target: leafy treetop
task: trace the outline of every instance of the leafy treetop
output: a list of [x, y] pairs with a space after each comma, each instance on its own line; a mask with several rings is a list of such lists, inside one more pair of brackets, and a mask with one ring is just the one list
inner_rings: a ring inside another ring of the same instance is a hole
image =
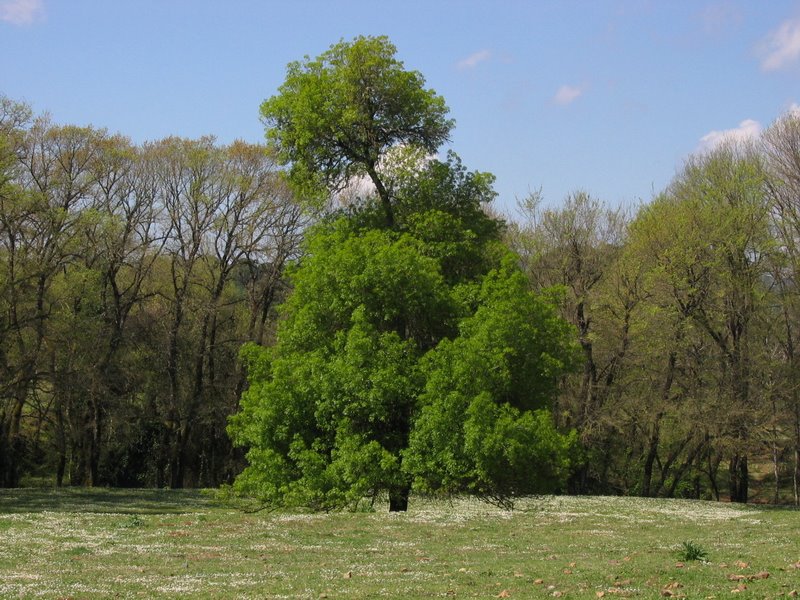
[[396, 48], [386, 37], [359, 37], [351, 42], [339, 42], [317, 58], [293, 62], [288, 65], [286, 79], [279, 92], [261, 105], [261, 117], [268, 128], [267, 137], [275, 147], [281, 160], [290, 164], [290, 179], [303, 196], [318, 199], [347, 185], [354, 177], [367, 175], [374, 185], [383, 205], [387, 226], [394, 227], [394, 217], [391, 195], [379, 173], [379, 165], [387, 150], [401, 145], [417, 147], [431, 153], [448, 140], [453, 121], [446, 118], [448, 110], [443, 98], [424, 86], [425, 80], [419, 72], [404, 69], [403, 63], [395, 58]]

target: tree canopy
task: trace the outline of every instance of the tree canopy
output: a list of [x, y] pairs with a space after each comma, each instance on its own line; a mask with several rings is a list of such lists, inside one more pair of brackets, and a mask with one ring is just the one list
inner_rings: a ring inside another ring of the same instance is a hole
[[320, 225], [308, 237], [305, 258], [291, 275], [293, 291], [283, 308], [284, 314], [274, 349], [249, 345], [243, 355], [250, 374], [250, 387], [243, 395], [241, 412], [232, 418], [229, 430], [237, 443], [249, 447], [249, 465], [237, 481], [237, 489], [272, 503], [327, 509], [353, 505], [388, 491], [393, 507], [404, 510], [412, 480], [420, 490], [446, 493], [470, 492], [503, 502], [520, 493], [551, 491], [559, 487], [568, 473], [572, 439], [556, 432], [547, 407], [559, 376], [573, 364], [574, 349], [570, 327], [556, 316], [553, 303], [531, 294], [513, 259], [493, 239], [474, 241], [494, 268], [449, 282], [445, 272], [450, 255], [437, 253], [436, 242], [404, 232], [356, 227], [352, 220], [342, 217]]
[[277, 94], [261, 104], [261, 115], [268, 128], [268, 138], [278, 150], [278, 156], [290, 166], [291, 179], [301, 195], [311, 198], [327, 197], [331, 190], [340, 189], [359, 175], [366, 175], [375, 186], [384, 208], [387, 224], [392, 227], [394, 220], [391, 193], [378, 172], [386, 151], [399, 145], [417, 147], [433, 153], [448, 137], [454, 122], [446, 118], [448, 110], [443, 99], [433, 91], [424, 87], [425, 81], [419, 72], [406, 70], [395, 55], [396, 49], [386, 37], [359, 37], [351, 42], [340, 42], [315, 59], [306, 58], [289, 64], [285, 81]]
[[391, 197], [378, 172], [379, 162], [399, 144], [412, 144], [430, 152], [446, 139], [450, 126], [443, 100], [423, 86], [421, 75], [403, 70], [387, 38], [358, 38], [351, 43], [339, 43], [318, 59], [292, 64], [280, 95], [268, 100], [261, 109], [275, 127], [268, 134], [291, 165], [291, 177], [302, 184], [325, 185], [330, 195], [347, 179], [366, 172], [375, 182], [375, 198], [329, 216], [307, 234], [304, 257], [291, 274], [292, 290], [273, 349], [250, 346], [242, 353], [250, 374], [250, 386], [242, 398], [242, 411], [231, 419], [229, 430], [237, 443], [247, 447], [249, 465], [235, 483], [237, 489], [276, 504], [302, 505], [323, 509], [351, 506], [388, 492], [391, 510], [406, 510], [411, 485], [428, 492], [468, 492], [505, 503], [517, 494], [557, 489], [568, 475], [573, 438], [558, 432], [547, 412], [559, 377], [572, 366], [575, 354], [570, 327], [556, 315], [552, 300], [531, 294], [515, 259], [501, 243], [502, 222], [487, 216], [483, 206], [494, 198], [491, 175], [467, 171], [453, 153], [445, 161], [429, 157], [391, 169]]

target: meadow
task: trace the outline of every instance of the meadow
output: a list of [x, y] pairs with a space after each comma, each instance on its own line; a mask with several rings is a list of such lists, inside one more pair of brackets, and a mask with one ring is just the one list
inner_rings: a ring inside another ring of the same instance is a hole
[[776, 598], [797, 596], [800, 582], [800, 510], [696, 501], [608, 497], [545, 497], [522, 499], [511, 512], [466, 497], [450, 501], [413, 498], [408, 513], [371, 512], [316, 514], [248, 510], [215, 501], [213, 494], [194, 491], [86, 489], [0, 489], [0, 598], [303, 598], [615, 598]]

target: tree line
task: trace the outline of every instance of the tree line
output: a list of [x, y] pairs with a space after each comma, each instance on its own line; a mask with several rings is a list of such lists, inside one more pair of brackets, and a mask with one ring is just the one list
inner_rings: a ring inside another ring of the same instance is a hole
[[573, 491], [710, 498], [747, 502], [752, 482], [760, 481], [761, 501], [800, 501], [800, 407], [797, 340], [800, 327], [798, 243], [800, 232], [800, 114], [794, 110], [781, 117], [757, 139], [745, 144], [731, 142], [691, 157], [667, 188], [650, 202], [631, 210], [610, 206], [583, 192], [572, 193], [559, 208], [544, 208], [536, 193], [520, 204], [521, 218], [508, 229], [508, 242], [516, 250], [535, 290], [557, 285], [565, 294], [560, 313], [576, 327], [582, 353], [581, 370], [567, 378], [553, 408], [562, 426], [577, 429], [586, 455], [570, 481]]
[[241, 463], [225, 432], [226, 418], [236, 407], [245, 379], [236, 357], [243, 342], [270, 343], [275, 305], [283, 295], [283, 269], [296, 255], [307, 218], [281, 180], [275, 162], [264, 147], [238, 142], [223, 147], [210, 138], [194, 140], [171, 138], [136, 146], [124, 137], [90, 127], [54, 125], [46, 116], [34, 117], [27, 106], [0, 97], [0, 486], [16, 486], [24, 475], [44, 476], [75, 485], [209, 486], [230, 479]]
[[18, 485], [25, 476], [44, 476], [75, 485], [215, 486], [236, 480], [233, 489], [271, 503], [331, 509], [388, 495], [392, 509], [404, 510], [410, 493], [472, 493], [503, 504], [520, 494], [550, 491], [751, 500], [755, 480], [771, 501], [800, 500], [800, 289], [800, 113], [789, 111], [751, 143], [728, 143], [689, 158], [666, 189], [639, 207], [616, 207], [579, 190], [550, 208], [537, 193], [519, 202], [519, 213], [501, 220], [491, 209], [493, 176], [465, 168], [455, 154], [434, 157], [453, 127], [443, 100], [401, 64], [389, 39], [364, 37], [334, 45], [320, 57], [289, 64], [285, 85], [261, 107], [270, 142], [265, 146], [172, 138], [140, 145], [98, 129], [56, 125], [5, 98], [0, 110], [0, 486]]

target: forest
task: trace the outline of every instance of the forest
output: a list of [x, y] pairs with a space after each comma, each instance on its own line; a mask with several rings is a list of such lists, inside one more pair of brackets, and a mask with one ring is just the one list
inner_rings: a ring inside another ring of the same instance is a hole
[[0, 331], [0, 482], [5, 486], [17, 486], [26, 475], [54, 478], [56, 485], [171, 486], [214, 486], [230, 478], [239, 464], [225, 432], [227, 416], [234, 410], [245, 381], [237, 357], [242, 342], [270, 343], [275, 304], [284, 294], [283, 269], [295, 258], [308, 217], [280, 182], [278, 167], [263, 147], [238, 142], [222, 148], [212, 139], [166, 139], [136, 147], [125, 138], [96, 128], [54, 125], [45, 117], [33, 118], [25, 105], [2, 99], [1, 252], [2, 325]]
[[[290, 64], [285, 86], [262, 106], [262, 119], [273, 127], [265, 145], [171, 138], [141, 144], [94, 127], [56, 124], [19, 102], [0, 96], [0, 488], [48, 481], [58, 486], [215, 487], [236, 481], [241, 492], [327, 509], [388, 490], [392, 505], [401, 511], [409, 492], [471, 492], [502, 503], [511, 495], [544, 491], [800, 503], [800, 245], [800, 114], [789, 111], [750, 144], [728, 142], [687, 158], [668, 187], [638, 206], [620, 206], [579, 189], [557, 203], [546, 203], [539, 192], [518, 200], [517, 212], [503, 216], [493, 205], [492, 175], [466, 169], [454, 153], [433, 158], [453, 128], [443, 100], [394, 58], [394, 47], [381, 37], [338, 44], [319, 59]], [[364, 76], [395, 101], [369, 113], [372, 120], [398, 118], [390, 136], [361, 153], [350, 138], [310, 149], [308, 139], [325, 140], [320, 131], [307, 135], [285, 115], [300, 116], [309, 78], [349, 104], [376, 101], [348, 88], [350, 76], [364, 89]], [[400, 120], [414, 111], [424, 115], [423, 126]], [[282, 473], [265, 482], [261, 473]]]

